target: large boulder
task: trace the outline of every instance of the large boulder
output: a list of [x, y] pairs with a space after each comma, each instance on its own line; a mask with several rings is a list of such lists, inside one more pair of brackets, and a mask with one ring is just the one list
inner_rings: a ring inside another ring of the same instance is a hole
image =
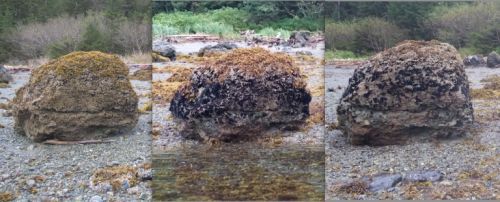
[[454, 46], [436, 41], [406, 41], [376, 55], [354, 72], [344, 93], [337, 109], [339, 125], [352, 144], [382, 145], [403, 143], [411, 137], [418, 137], [427, 140], [431, 137], [447, 137], [461, 135], [473, 121], [473, 110], [469, 93], [469, 85], [462, 61]]
[[214, 45], [209, 45], [204, 47], [199, 50], [198, 55], [199, 57], [208, 56], [221, 53], [224, 53], [237, 48], [239, 47], [236, 44], [228, 42], [224, 42]]
[[309, 41], [311, 36], [311, 32], [307, 31], [294, 31], [290, 36], [290, 37], [288, 41], [291, 45], [293, 47], [297, 48], [306, 46], [306, 45]]
[[17, 91], [16, 96], [13, 101], [13, 113], [15, 120], [15, 127], [18, 132], [36, 141], [42, 141], [47, 139], [70, 140], [79, 140], [101, 138], [125, 130], [132, 128], [136, 125], [138, 117], [137, 108], [138, 98], [128, 78], [128, 67], [116, 56], [94, 51], [90, 52], [75, 52], [61, 57], [41, 66], [33, 71], [28, 83]]
[[6, 68], [2, 65], [0, 65], [0, 83], [8, 83], [12, 81], [13, 79], [11, 75]]
[[487, 62], [486, 60], [487, 67], [494, 68], [500, 68], [500, 55], [499, 55], [494, 51], [490, 53], [487, 57]]
[[464, 58], [463, 62], [465, 66], [480, 66], [485, 64], [485, 62], [482, 56], [480, 55], [471, 55]]
[[176, 51], [174, 47], [165, 42], [154, 42], [153, 45], [153, 54], [157, 54], [165, 58], [169, 58], [170, 61], [175, 61], [176, 59]]
[[272, 127], [284, 127], [303, 123], [309, 115], [309, 104], [312, 97], [306, 88], [306, 84], [299, 68], [295, 66], [292, 58], [282, 53], [273, 53], [261, 48], [244, 49], [237, 49], [215, 60], [211, 61], [194, 71], [188, 83], [181, 87], [176, 93], [171, 102], [170, 109], [174, 117], [182, 127], [182, 133], [185, 137], [208, 139], [216, 139], [226, 141], [240, 140], [258, 136], [263, 131]]

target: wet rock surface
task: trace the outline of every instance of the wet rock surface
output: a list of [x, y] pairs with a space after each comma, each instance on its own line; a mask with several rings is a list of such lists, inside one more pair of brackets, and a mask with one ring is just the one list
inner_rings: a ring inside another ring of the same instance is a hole
[[480, 55], [471, 55], [464, 58], [463, 62], [465, 66], [480, 66], [485, 64], [486, 63], [482, 56]]
[[488, 54], [486, 63], [487, 65], [487, 67], [494, 68], [500, 68], [500, 55], [494, 51], [489, 54]]
[[137, 108], [138, 98], [128, 78], [128, 67], [115, 56], [97, 52], [75, 52], [52, 61], [34, 70], [28, 83], [16, 92], [16, 96], [13, 101], [13, 116], [15, 120], [15, 127], [17, 131], [35, 141], [43, 141], [48, 139], [69, 140], [80, 140], [101, 138], [133, 128], [137, 122]]
[[224, 42], [214, 45], [208, 45], [200, 49], [198, 53], [198, 56], [201, 57], [215, 54], [220, 53], [228, 52], [229, 51], [238, 48], [238, 47], [236, 44], [228, 42]]
[[176, 60], [176, 51], [174, 47], [165, 42], [156, 42], [158, 43], [153, 43], [153, 53], [157, 54], [163, 57], [169, 58], [171, 62]]
[[382, 145], [403, 143], [414, 137], [426, 140], [430, 137], [451, 137], [460, 136], [473, 121], [473, 112], [467, 77], [464, 67], [456, 49], [450, 45], [436, 41], [425, 42], [421, 41], [407, 41], [376, 55], [355, 72], [349, 80], [349, 85], [343, 94], [337, 109], [339, 127], [347, 136], [352, 144]]
[[9, 83], [13, 79], [11, 75], [6, 68], [2, 65], [0, 65], [0, 83]]
[[177, 119], [184, 129], [183, 133], [185, 137], [208, 139], [232, 140], [256, 136], [267, 129], [272, 127], [303, 123], [309, 115], [309, 103], [312, 97], [305, 88], [306, 84], [303, 77], [291, 58], [283, 54], [274, 54], [261, 48], [253, 48], [251, 49], [238, 49], [194, 71], [188, 84], [183, 86], [176, 93], [170, 104], [170, 109], [175, 119]]

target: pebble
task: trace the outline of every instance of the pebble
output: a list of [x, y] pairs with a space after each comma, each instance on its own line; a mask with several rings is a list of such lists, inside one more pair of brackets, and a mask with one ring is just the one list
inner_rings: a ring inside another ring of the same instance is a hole
[[33, 145], [29, 145], [27, 148], [28, 151], [32, 151], [34, 149], [34, 145], [32, 144]]
[[33, 187], [36, 183], [35, 180], [30, 179], [30, 181], [29, 179], [26, 183], [29, 187]]

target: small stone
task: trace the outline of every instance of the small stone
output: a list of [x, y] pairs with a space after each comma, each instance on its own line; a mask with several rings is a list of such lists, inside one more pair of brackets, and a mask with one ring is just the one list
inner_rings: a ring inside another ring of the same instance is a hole
[[141, 193], [139, 198], [142, 200], [146, 200], [148, 198], [148, 194], [146, 193]]
[[130, 185], [128, 180], [124, 180], [122, 183], [122, 188], [123, 190], [127, 190], [130, 186]]
[[103, 201], [102, 197], [101, 197], [97, 195], [96, 195], [92, 197], [91, 197], [89, 201], [90, 202], [103, 202]]
[[369, 185], [369, 190], [373, 192], [389, 189], [389, 188], [393, 187], [402, 180], [402, 175], [400, 174], [393, 174], [387, 175], [389, 174], [383, 174], [385, 175], [380, 175], [372, 178], [371, 182]]
[[441, 172], [437, 171], [414, 171], [416, 172], [411, 172], [405, 175], [407, 176], [404, 177], [404, 181], [413, 182], [423, 182], [428, 181], [433, 182], [442, 180], [443, 176], [443, 175]]
[[34, 145], [31, 145], [27, 147], [28, 152], [29, 151], [32, 151], [34, 149]]
[[31, 179], [27, 181], [26, 180], [26, 184], [30, 187], [32, 187], [36, 184], [35, 180]]

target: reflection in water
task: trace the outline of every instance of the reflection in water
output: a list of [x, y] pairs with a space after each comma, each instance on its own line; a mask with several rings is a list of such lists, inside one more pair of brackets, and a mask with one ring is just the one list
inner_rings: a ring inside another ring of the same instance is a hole
[[182, 149], [174, 153], [163, 153], [153, 155], [154, 178], [153, 183], [154, 200], [320, 200], [324, 200], [324, 147], [320, 146], [314, 147], [288, 147], [270, 148], [251, 143], [243, 144], [225, 144], [214, 146], [196, 146]]

